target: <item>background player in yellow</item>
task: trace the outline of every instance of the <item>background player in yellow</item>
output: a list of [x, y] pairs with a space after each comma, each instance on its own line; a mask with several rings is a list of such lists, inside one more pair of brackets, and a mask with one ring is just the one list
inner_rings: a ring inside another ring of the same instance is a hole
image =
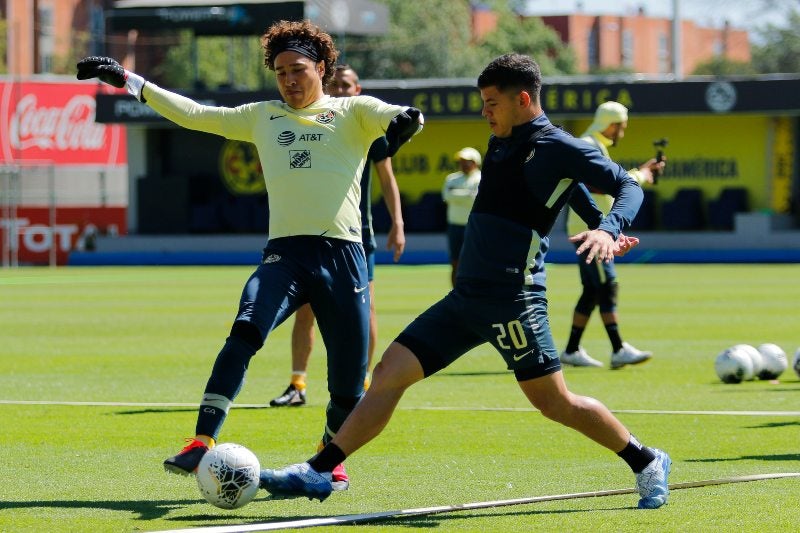
[[[396, 263], [403, 253], [405, 245], [404, 225], [401, 208], [400, 195], [391, 164], [391, 158], [387, 156], [387, 140], [382, 136], [370, 146], [361, 180], [361, 200], [362, 240], [366, 252], [370, 297], [369, 338], [368, 349], [368, 367], [365, 388], [369, 386], [369, 370], [372, 364], [377, 337], [377, 320], [375, 309], [374, 275], [376, 242], [372, 225], [371, 208], [371, 164], [373, 164], [378, 175], [384, 202], [390, 215], [392, 223], [387, 239], [386, 247], [394, 252], [393, 258]], [[270, 405], [275, 407], [290, 406], [303, 406], [306, 402], [306, 381], [308, 362], [312, 352], [314, 343], [314, 315], [308, 303], [297, 310], [292, 332], [291, 349], [292, 372], [289, 385], [283, 393], [270, 401]], [[346, 97], [359, 95], [361, 91], [358, 75], [349, 65], [337, 65], [333, 78], [326, 88], [327, 94], [337, 97]]]
[[[585, 255], [577, 257], [582, 287], [582, 293], [574, 309], [571, 329], [567, 346], [560, 356], [561, 362], [568, 365], [599, 367], [604, 366], [601, 362], [591, 357], [579, 343], [595, 307], [599, 307], [600, 314], [612, 348], [610, 365], [612, 369], [618, 369], [630, 364], [639, 364], [652, 358], [652, 352], [639, 350], [623, 340], [619, 331], [617, 308], [618, 284], [613, 261], [587, 263]], [[608, 148], [617, 144], [624, 136], [628, 121], [628, 109], [618, 102], [610, 101], [598, 106], [592, 123], [580, 138], [601, 151], [604, 156], [610, 159]], [[638, 184], [653, 183], [653, 171], [663, 171], [665, 163], [654, 158], [627, 172]], [[567, 215], [567, 235], [575, 235], [588, 229], [586, 224], [571, 208]], [[614, 200], [612, 196], [590, 189], [593, 200], [605, 215], [610, 211]]]
[[459, 171], [446, 176], [442, 190], [442, 196], [447, 206], [447, 231], [448, 251], [451, 264], [451, 285], [455, 286], [456, 273], [468, 218], [478, 191], [481, 175], [480, 167], [481, 163], [481, 156], [479, 151], [471, 147], [465, 147], [458, 151], [455, 156], [459, 167]]

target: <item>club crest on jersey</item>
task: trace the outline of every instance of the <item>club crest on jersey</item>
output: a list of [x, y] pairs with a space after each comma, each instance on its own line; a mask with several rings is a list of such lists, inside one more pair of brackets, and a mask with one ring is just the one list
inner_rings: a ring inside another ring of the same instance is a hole
[[317, 123], [324, 124], [328, 124], [334, 121], [335, 115], [332, 110], [328, 110], [327, 112], [316, 115], [315, 119]]
[[278, 135], [277, 140], [278, 144], [282, 146], [287, 146], [293, 143], [296, 138], [296, 136], [293, 131], [285, 130]]
[[310, 159], [310, 150], [289, 150], [290, 160], [290, 168], [311, 168]]
[[269, 255], [263, 259], [262, 263], [265, 264], [275, 263], [281, 260], [281, 256], [277, 254], [271, 254]]

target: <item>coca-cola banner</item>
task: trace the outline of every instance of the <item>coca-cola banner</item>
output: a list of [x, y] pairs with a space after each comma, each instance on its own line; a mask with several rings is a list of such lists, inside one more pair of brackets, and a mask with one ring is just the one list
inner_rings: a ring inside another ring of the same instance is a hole
[[123, 126], [95, 123], [96, 93], [107, 90], [100, 85], [91, 83], [8, 81], [0, 81], [0, 164], [28, 161], [50, 161], [57, 165], [103, 164], [118, 165], [127, 163], [125, 130]]

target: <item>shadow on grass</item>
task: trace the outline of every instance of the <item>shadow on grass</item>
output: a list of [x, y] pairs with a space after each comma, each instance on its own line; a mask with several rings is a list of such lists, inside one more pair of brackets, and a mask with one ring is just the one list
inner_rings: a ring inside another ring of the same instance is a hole
[[[153, 414], [188, 412], [198, 413], [198, 407], [175, 407], [173, 408], [167, 407], [165, 408], [148, 408], [117, 411], [108, 414], [115, 415], [130, 415]], [[231, 409], [242, 410], [249, 410], [276, 409], [269, 406], [237, 406], [233, 405]], [[296, 410], [296, 407], [291, 408]]]
[[[225, 514], [205, 514], [201, 513], [187, 516], [167, 517], [170, 512], [204, 502], [194, 499], [182, 500], [153, 500], [92, 501], [66, 500], [40, 501], [33, 502], [27, 501], [6, 501], [0, 502], [0, 511], [8, 509], [99, 509], [132, 513], [138, 513], [134, 520], [152, 520], [163, 519], [179, 522], [186, 523], [187, 527], [196, 522], [200, 524], [212, 522], [262, 523], [266, 521], [284, 521], [288, 518], [281, 516], [261, 516], [254, 518], [252, 514], [238, 515], [234, 512], [225, 512]], [[318, 518], [318, 514], [306, 517], [296, 516], [291, 519]]]
[[738, 457], [720, 458], [694, 459], [685, 459], [685, 462], [711, 463], [716, 462], [741, 461], [749, 460], [772, 461], [800, 461], [800, 453], [795, 454], [776, 454], [754, 455], [746, 455]]
[[781, 422], [772, 422], [759, 425], [755, 426], [747, 426], [746, 429], [751, 429], [774, 428], [779, 428], [789, 426], [800, 426], [800, 421], [794, 420], [793, 421]]

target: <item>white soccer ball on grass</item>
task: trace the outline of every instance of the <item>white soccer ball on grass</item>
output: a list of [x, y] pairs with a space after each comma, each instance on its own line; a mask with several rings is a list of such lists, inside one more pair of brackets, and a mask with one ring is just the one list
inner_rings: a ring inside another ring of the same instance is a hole
[[260, 464], [256, 456], [248, 449], [242, 445], [230, 443], [223, 443], [214, 447], [205, 454], [201, 460], [197, 470], [196, 479], [201, 495], [211, 504], [224, 509], [234, 509], [242, 507], [251, 501], [255, 496], [259, 487]]
[[800, 377], [800, 348], [799, 346], [794, 355], [792, 366], [792, 367], [799, 379]]
[[752, 377], [748, 378], [751, 380], [758, 378], [763, 370], [764, 364], [762, 354], [754, 347], [747, 344], [736, 344], [733, 348], [744, 352], [750, 357], [752, 364]]
[[715, 361], [715, 370], [719, 378], [725, 383], [741, 383], [739, 382], [753, 379], [753, 365], [750, 356], [744, 351], [735, 347], [731, 347], [718, 354]]
[[778, 345], [771, 343], [765, 343], [758, 346], [758, 350], [762, 356], [763, 366], [762, 370], [757, 376], [763, 380], [776, 379], [787, 369], [788, 365], [786, 354]]

